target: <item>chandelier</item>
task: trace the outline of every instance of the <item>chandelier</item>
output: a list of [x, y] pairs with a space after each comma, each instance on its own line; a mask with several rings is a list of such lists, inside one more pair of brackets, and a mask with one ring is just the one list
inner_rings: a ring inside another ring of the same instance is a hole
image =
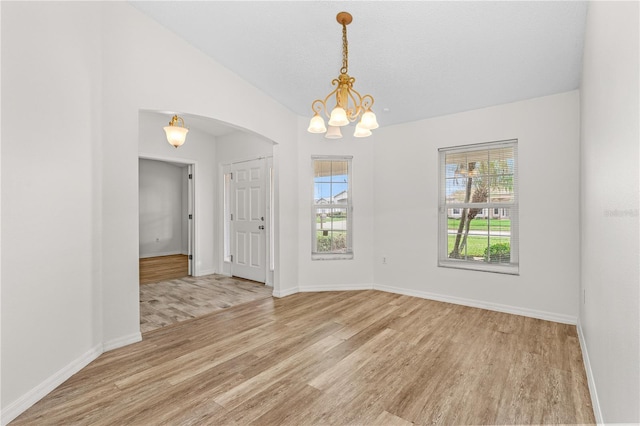
[[[342, 25], [342, 42], [343, 52], [342, 65], [339, 76], [332, 81], [332, 85], [338, 86], [323, 99], [317, 99], [312, 102], [312, 109], [315, 113], [310, 122], [308, 131], [312, 133], [326, 133], [325, 138], [342, 138], [340, 127], [344, 126], [359, 119], [354, 132], [354, 137], [366, 137], [371, 135], [371, 130], [379, 127], [375, 115], [371, 110], [374, 100], [372, 96], [368, 94], [363, 96], [352, 87], [356, 79], [348, 75], [348, 47], [346, 26], [352, 22], [352, 16], [347, 12], [340, 12], [336, 17], [337, 22]], [[329, 115], [327, 103], [335, 95], [335, 105]], [[329, 118], [327, 131], [322, 114]]]

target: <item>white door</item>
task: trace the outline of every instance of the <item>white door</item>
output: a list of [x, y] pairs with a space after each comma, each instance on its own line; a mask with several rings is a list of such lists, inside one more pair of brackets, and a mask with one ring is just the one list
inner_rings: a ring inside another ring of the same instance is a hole
[[233, 165], [231, 181], [232, 191], [231, 208], [231, 241], [232, 265], [231, 269], [232, 275], [264, 283], [266, 276], [266, 236], [265, 205], [266, 169], [264, 159], [259, 159]]

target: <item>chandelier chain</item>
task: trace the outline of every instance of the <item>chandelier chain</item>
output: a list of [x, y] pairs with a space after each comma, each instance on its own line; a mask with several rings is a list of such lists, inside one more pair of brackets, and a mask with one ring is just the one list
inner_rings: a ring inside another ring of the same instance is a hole
[[343, 58], [342, 63], [341, 74], [347, 74], [348, 70], [348, 51], [347, 30], [346, 25], [343, 21], [342, 25], [343, 29], [342, 31], [343, 47]]

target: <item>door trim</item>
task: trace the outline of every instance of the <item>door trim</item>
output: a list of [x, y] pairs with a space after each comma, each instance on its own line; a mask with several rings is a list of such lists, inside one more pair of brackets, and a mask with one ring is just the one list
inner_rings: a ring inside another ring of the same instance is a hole
[[[196, 184], [197, 172], [197, 161], [190, 159], [162, 156], [154, 154], [138, 153], [138, 159], [152, 160], [170, 163], [185, 165], [193, 176], [189, 188], [190, 198], [188, 201], [190, 214], [193, 214], [193, 218], [189, 227], [189, 243], [188, 251], [192, 258], [189, 263], [189, 274], [192, 276], [199, 276], [199, 271], [197, 267], [199, 258], [199, 253], [195, 249], [197, 245], [198, 214], [196, 214], [197, 208]], [[139, 242], [139, 229], [138, 231], [138, 244]]]

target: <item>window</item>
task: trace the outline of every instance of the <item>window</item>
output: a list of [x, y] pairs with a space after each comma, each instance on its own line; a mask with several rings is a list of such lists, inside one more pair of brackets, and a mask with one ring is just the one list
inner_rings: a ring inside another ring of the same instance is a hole
[[440, 149], [439, 250], [439, 266], [461, 268], [512, 274], [518, 274], [518, 220], [517, 167], [517, 140], [512, 140]]
[[352, 240], [352, 208], [351, 185], [351, 157], [312, 157], [313, 179], [312, 230], [312, 259], [353, 259]]

